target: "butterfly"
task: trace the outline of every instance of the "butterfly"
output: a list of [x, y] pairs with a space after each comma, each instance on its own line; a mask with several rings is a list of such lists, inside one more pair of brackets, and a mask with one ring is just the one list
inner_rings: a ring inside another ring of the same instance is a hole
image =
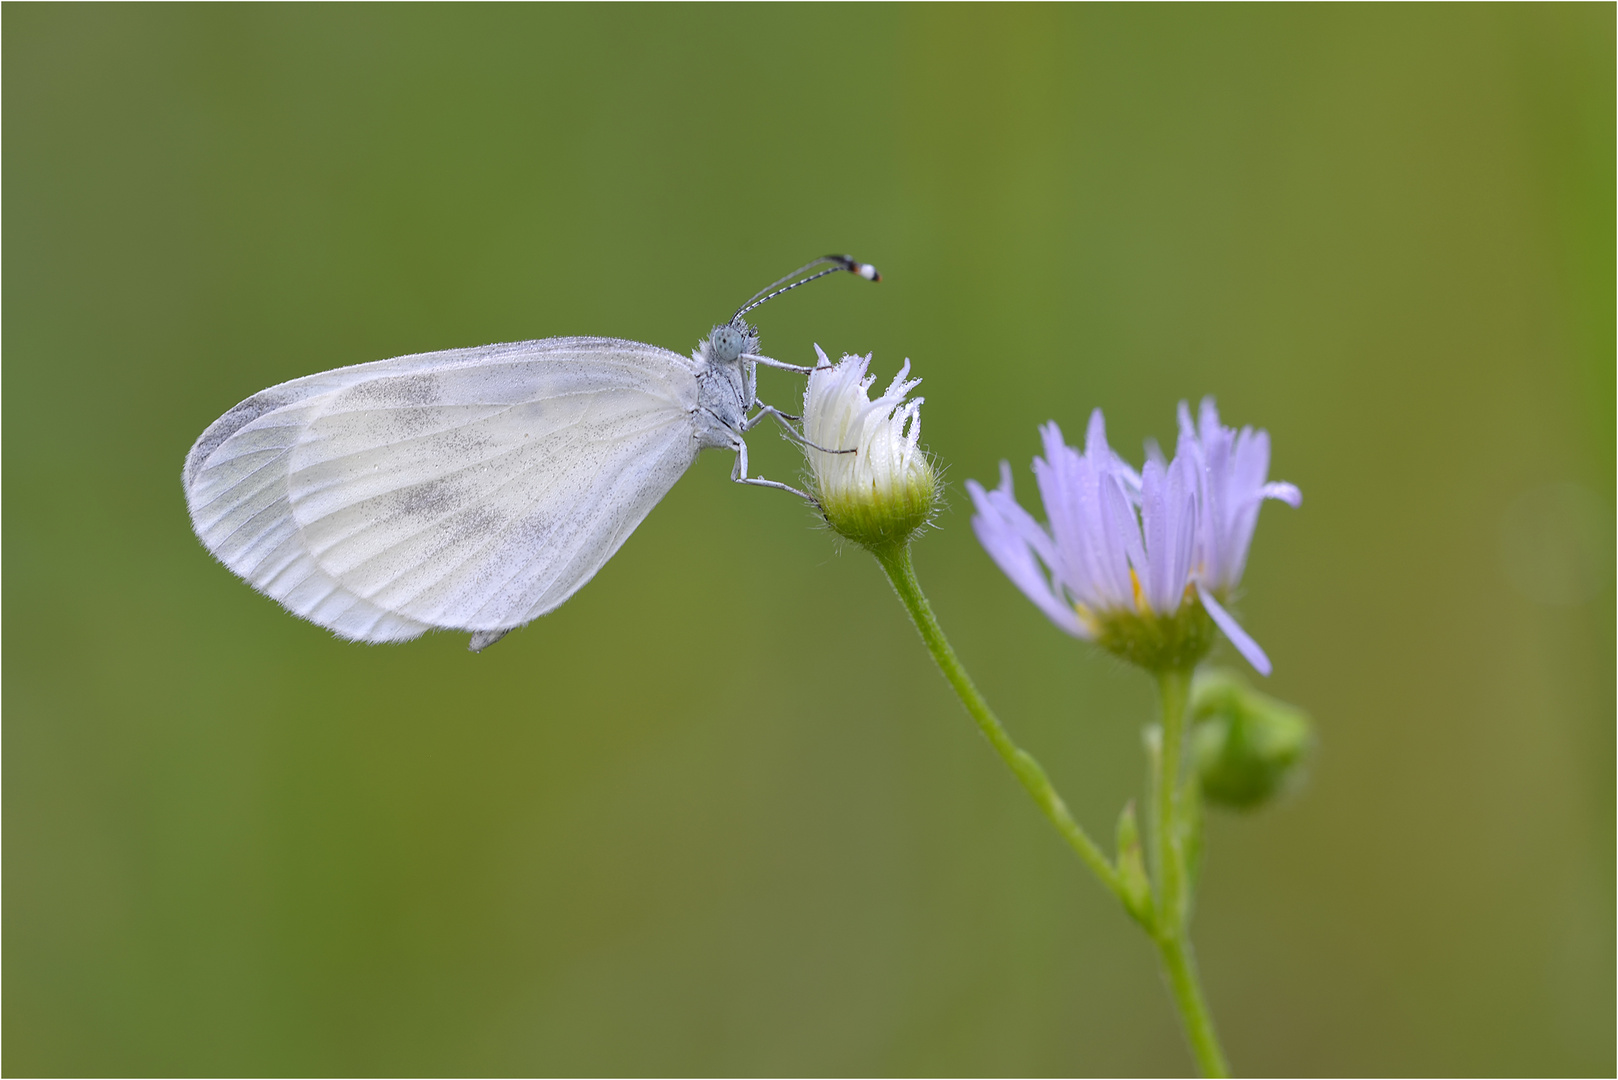
[[602, 337], [562, 337], [415, 354], [310, 375], [263, 390], [230, 409], [203, 432], [185, 458], [183, 484], [194, 530], [205, 547], [231, 571], [297, 615], [355, 642], [402, 642], [435, 628], [468, 632], [474, 653], [562, 604], [596, 574], [705, 448], [735, 451], [734, 481], [804, 494], [788, 485], [749, 475], [745, 434], [765, 419], [774, 419], [799, 439], [789, 416], [757, 400], [757, 365], [810, 372], [760, 354], [758, 334], [742, 315], [779, 294], [840, 270], [880, 281], [876, 268], [841, 254], [812, 261], [757, 293], [686, 356], [649, 344]]

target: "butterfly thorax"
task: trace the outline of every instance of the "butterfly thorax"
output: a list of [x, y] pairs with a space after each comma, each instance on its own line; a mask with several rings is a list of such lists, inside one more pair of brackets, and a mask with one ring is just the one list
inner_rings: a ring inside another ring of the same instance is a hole
[[756, 363], [744, 357], [757, 351], [758, 333], [744, 323], [733, 323], [716, 327], [708, 338], [701, 342], [693, 354], [698, 393], [695, 414], [697, 440], [701, 448], [734, 448], [742, 436], [742, 426], [756, 394]]

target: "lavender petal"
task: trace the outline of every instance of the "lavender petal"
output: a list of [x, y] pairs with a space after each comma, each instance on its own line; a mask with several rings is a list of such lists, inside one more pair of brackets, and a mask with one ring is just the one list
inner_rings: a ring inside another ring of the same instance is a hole
[[1294, 508], [1301, 506], [1302, 498], [1300, 489], [1294, 484], [1287, 482], [1270, 482], [1262, 485], [1259, 492], [1260, 498], [1275, 499], [1281, 501]]
[[1219, 628], [1249, 663], [1263, 676], [1270, 676], [1272, 669], [1271, 662], [1261, 647], [1214, 598], [1199, 581], [1197, 588], [1198, 594], [1205, 609]]
[[[1164, 615], [1172, 614], [1178, 605], [1177, 589], [1169, 577], [1172, 570], [1171, 547], [1171, 513], [1168, 503], [1167, 480], [1163, 466], [1149, 460], [1143, 471], [1141, 513], [1144, 537], [1146, 565], [1136, 564], [1137, 573], [1141, 579], [1148, 604], [1153, 612]], [[1183, 577], [1179, 584], [1183, 590]]]
[[1087, 638], [1091, 636], [1078, 618], [1077, 613], [1059, 597], [1041, 568], [1033, 550], [1018, 530], [1017, 523], [1005, 514], [1002, 500], [993, 499], [977, 482], [969, 480], [965, 486], [978, 511], [972, 520], [973, 529], [984, 549], [1011, 581], [1059, 628], [1076, 637]]

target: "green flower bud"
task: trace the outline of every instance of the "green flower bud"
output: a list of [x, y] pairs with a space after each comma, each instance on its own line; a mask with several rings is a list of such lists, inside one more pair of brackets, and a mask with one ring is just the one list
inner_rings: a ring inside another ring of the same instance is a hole
[[1228, 670], [1199, 673], [1192, 685], [1190, 704], [1192, 754], [1202, 792], [1210, 803], [1243, 811], [1257, 808], [1300, 781], [1304, 761], [1314, 742], [1312, 724], [1305, 712], [1254, 690]]

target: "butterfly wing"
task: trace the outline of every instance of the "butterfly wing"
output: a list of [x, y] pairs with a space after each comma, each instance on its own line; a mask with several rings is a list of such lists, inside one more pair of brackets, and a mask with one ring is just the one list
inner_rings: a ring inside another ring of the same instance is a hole
[[405, 641], [420, 635], [430, 627], [362, 600], [321, 569], [304, 545], [291, 510], [288, 487], [289, 463], [293, 447], [324, 400], [350, 379], [362, 378], [355, 367], [311, 376], [270, 388], [243, 401], [208, 427], [189, 452], [182, 477], [194, 530], [207, 549], [236, 574], [293, 612], [354, 641]]
[[669, 351], [614, 339], [572, 337], [406, 357], [296, 380], [248, 400], [206, 432], [187, 463], [187, 487], [199, 536], [231, 568], [299, 614], [354, 640], [401, 640], [436, 626], [486, 633], [520, 625], [555, 608], [592, 577], [689, 466], [697, 450], [692, 417], [697, 389], [689, 361]]

